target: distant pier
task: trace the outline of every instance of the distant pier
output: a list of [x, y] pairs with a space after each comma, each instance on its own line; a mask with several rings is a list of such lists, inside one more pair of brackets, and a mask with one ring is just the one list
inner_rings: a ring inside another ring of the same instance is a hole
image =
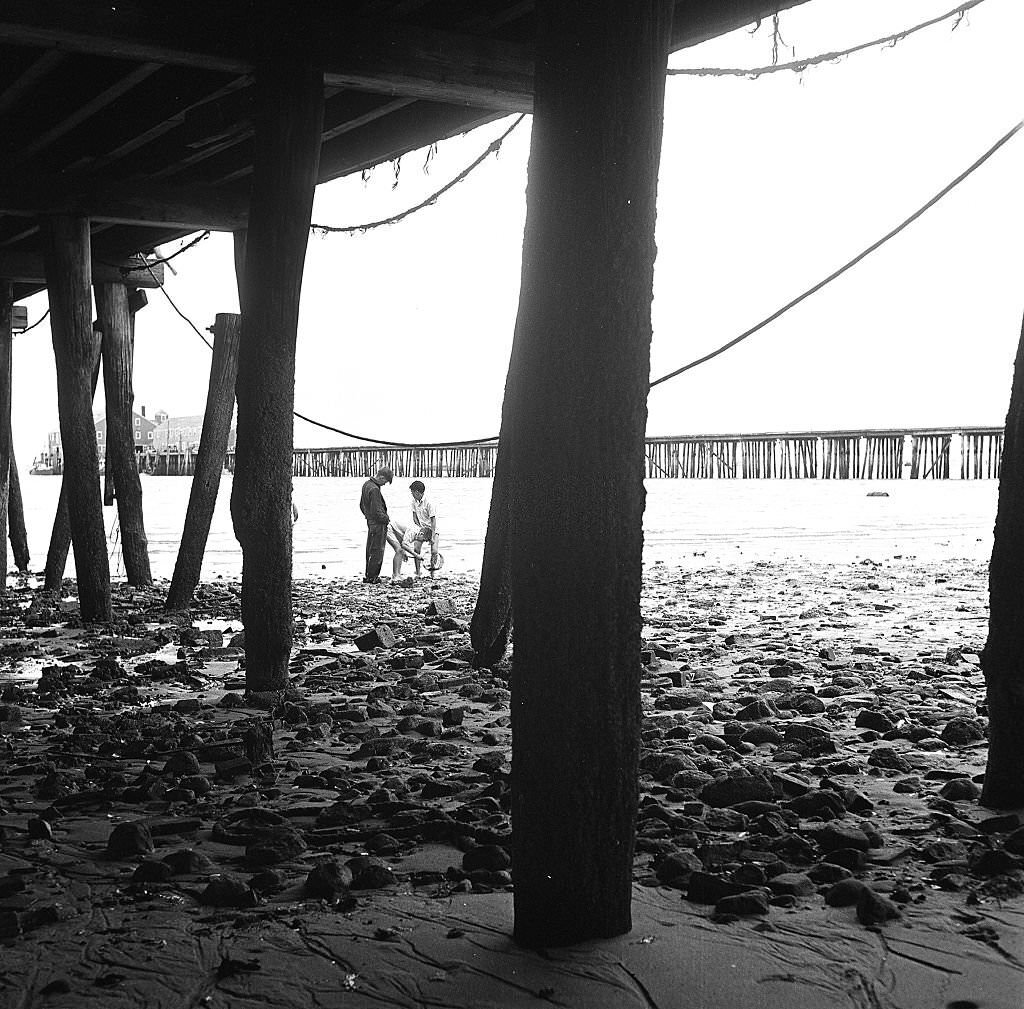
[[[669, 436], [647, 438], [645, 472], [647, 478], [690, 479], [853, 479], [876, 480], [909, 479], [997, 479], [1000, 473], [1003, 427], [928, 428]], [[399, 478], [493, 477], [498, 443], [488, 442], [470, 446], [458, 445], [395, 448], [363, 445], [295, 450], [293, 472], [296, 477], [364, 477], [387, 465]], [[231, 470], [235, 461], [230, 453], [226, 464]]]

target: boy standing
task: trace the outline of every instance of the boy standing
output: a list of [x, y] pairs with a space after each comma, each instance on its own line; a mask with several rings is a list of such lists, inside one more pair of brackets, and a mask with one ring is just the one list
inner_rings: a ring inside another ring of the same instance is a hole
[[[434, 507], [425, 497], [425, 484], [419, 480], [414, 480], [410, 485], [410, 489], [413, 499], [412, 511], [414, 524], [417, 528], [415, 535], [415, 539], [420, 542], [429, 542], [431, 550], [430, 563], [428, 570], [432, 573], [439, 567], [438, 560], [438, 532], [436, 511]], [[420, 569], [420, 559], [418, 554], [415, 559], [417, 575]]]

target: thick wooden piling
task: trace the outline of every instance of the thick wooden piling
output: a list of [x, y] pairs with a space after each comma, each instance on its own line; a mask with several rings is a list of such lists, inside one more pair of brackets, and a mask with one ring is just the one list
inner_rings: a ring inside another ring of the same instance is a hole
[[512, 813], [515, 842], [515, 939], [528, 946], [558, 945], [629, 931], [639, 731], [639, 652], [644, 450], [654, 247], [655, 198], [671, 5], [663, 2], [543, 0], [537, 4], [537, 58], [521, 294], [509, 380], [513, 405], [510, 464], [511, 575], [514, 620]]
[[287, 686], [292, 633], [291, 586], [291, 498], [295, 354], [300, 289], [320, 150], [324, 92], [323, 72], [287, 57], [260, 64], [256, 71], [256, 147], [242, 296], [242, 329], [236, 392], [238, 404], [236, 463], [230, 503], [235, 533], [243, 551], [242, 614], [246, 635], [246, 681], [249, 691], [281, 691]]
[[11, 413], [11, 389], [13, 334], [13, 284], [6, 280], [0, 280], [0, 593], [6, 592], [8, 520], [12, 450]]
[[176, 563], [165, 606], [166, 610], [181, 610], [189, 606], [200, 577], [201, 568], [217, 498], [234, 406], [241, 318], [238, 314], [218, 314], [214, 326], [214, 343], [208, 392], [198, 459]]
[[56, 360], [59, 420], [64, 457], [63, 488], [67, 489], [66, 499], [74, 554], [81, 616], [84, 621], [109, 621], [111, 613], [109, 568], [99, 482], [97, 442], [92, 415], [91, 375], [99, 336], [93, 332], [90, 294], [91, 262], [88, 219], [60, 216], [42, 220], [45, 266], [51, 314], [51, 329]]
[[18, 467], [11, 440], [12, 446], [10, 453], [8, 506], [8, 531], [16, 569], [22, 573], [28, 573], [30, 561], [27, 533]]
[[1024, 636], [1020, 633], [1024, 623], [1024, 329], [1023, 325], [1016, 356], [1003, 444], [1002, 474], [1000, 478], [993, 548], [989, 571], [990, 608], [988, 638], [981, 657], [986, 682], [989, 713], [989, 744], [987, 764], [980, 801], [983, 806], [999, 809], [1013, 809], [1024, 806]]
[[134, 323], [130, 309], [127, 286], [122, 283], [101, 283], [94, 286], [98, 320], [102, 336], [102, 361], [106, 414], [106, 477], [112, 480], [116, 498], [126, 579], [130, 586], [145, 586], [152, 584], [147, 538], [144, 524], [142, 488], [139, 476], [132, 419], [133, 391]]

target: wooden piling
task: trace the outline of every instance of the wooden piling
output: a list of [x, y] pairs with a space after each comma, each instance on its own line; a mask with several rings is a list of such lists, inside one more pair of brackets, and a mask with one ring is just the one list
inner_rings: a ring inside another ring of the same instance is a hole
[[241, 320], [238, 314], [217, 314], [214, 326], [214, 343], [208, 392], [198, 459], [176, 563], [165, 606], [166, 610], [181, 610], [189, 606], [200, 577], [202, 562], [218, 494], [234, 405]]
[[98, 457], [95, 429], [92, 417], [91, 377], [98, 339], [92, 328], [90, 287], [91, 263], [88, 219], [80, 217], [61, 216], [42, 219], [43, 248], [51, 315], [51, 330], [56, 361], [59, 418], [64, 458], [64, 479], [75, 564], [82, 621], [109, 621], [111, 613], [109, 566], [99, 484]]
[[12, 451], [11, 412], [11, 389], [13, 330], [13, 284], [6, 280], [0, 280], [0, 593], [6, 593], [8, 516]]
[[324, 85], [323, 72], [287, 55], [258, 64], [256, 71], [256, 125], [255, 158], [242, 289], [242, 330], [237, 381], [238, 422], [231, 510], [235, 533], [243, 551], [242, 616], [246, 634], [246, 685], [251, 692], [282, 691], [287, 685], [292, 633], [291, 586], [291, 498], [295, 356], [299, 298], [319, 158], [323, 111]]
[[8, 505], [8, 531], [16, 569], [22, 573], [28, 573], [30, 561], [27, 533], [18, 467], [13, 448], [13, 437], [10, 455]]
[[102, 361], [106, 415], [106, 475], [115, 490], [126, 579], [131, 586], [149, 586], [152, 580], [143, 512], [143, 497], [135, 447], [133, 423], [133, 386], [134, 320], [129, 307], [128, 290], [124, 283], [101, 283], [94, 286], [98, 320], [102, 336]]

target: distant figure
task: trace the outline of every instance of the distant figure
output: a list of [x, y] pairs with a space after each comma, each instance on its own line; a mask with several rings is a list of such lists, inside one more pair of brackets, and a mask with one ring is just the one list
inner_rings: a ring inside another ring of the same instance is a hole
[[[430, 542], [430, 563], [428, 569], [431, 574], [440, 567], [438, 546], [439, 542], [436, 511], [434, 507], [425, 497], [425, 485], [421, 480], [415, 480], [409, 485], [413, 500], [412, 510], [414, 523], [417, 528], [416, 539], [419, 543]], [[420, 549], [417, 545], [415, 560], [416, 574], [420, 575]]]
[[364, 582], [372, 584], [378, 582], [384, 554], [384, 547], [387, 540], [389, 517], [381, 489], [383, 485], [392, 483], [393, 475], [391, 468], [383, 467], [362, 485], [360, 501], [360, 509], [366, 520], [367, 526], [366, 562]]

